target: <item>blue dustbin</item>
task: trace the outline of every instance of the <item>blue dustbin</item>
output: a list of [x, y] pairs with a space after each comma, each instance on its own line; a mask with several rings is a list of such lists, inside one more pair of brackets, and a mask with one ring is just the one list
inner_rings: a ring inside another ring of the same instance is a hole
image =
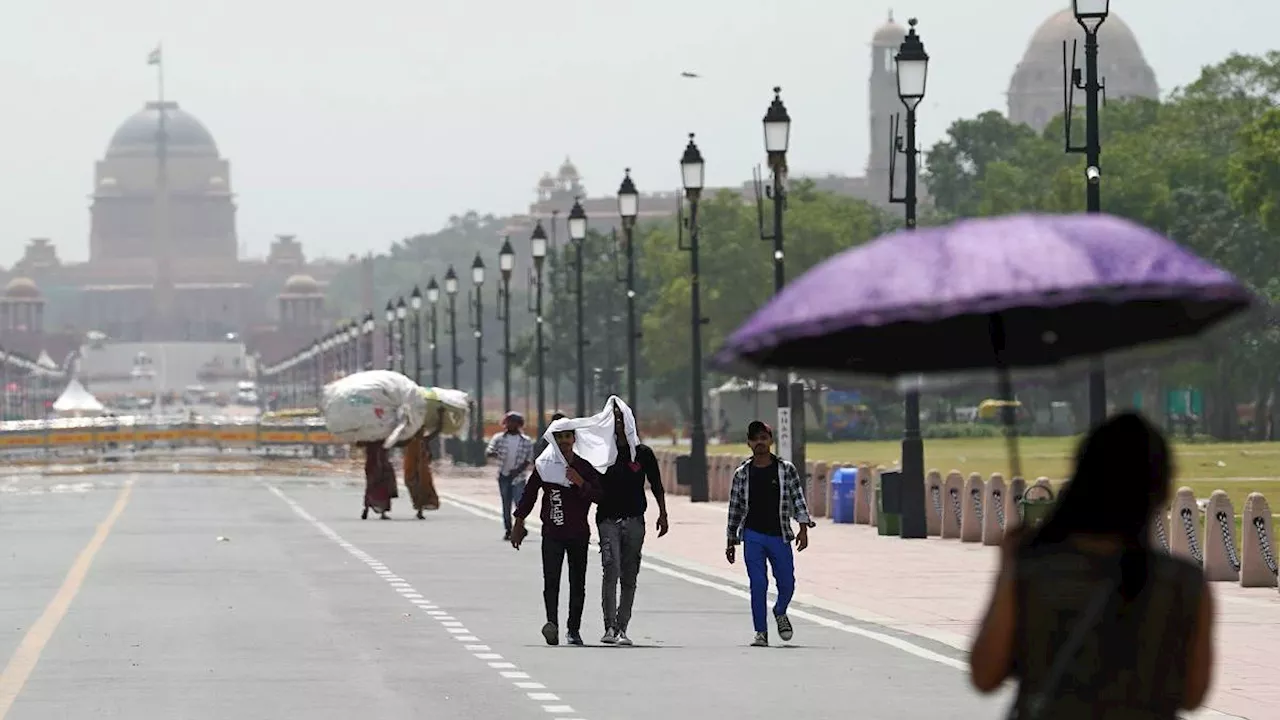
[[857, 468], [841, 468], [832, 475], [831, 484], [832, 501], [831, 516], [834, 523], [849, 524], [854, 523], [855, 494], [857, 483]]

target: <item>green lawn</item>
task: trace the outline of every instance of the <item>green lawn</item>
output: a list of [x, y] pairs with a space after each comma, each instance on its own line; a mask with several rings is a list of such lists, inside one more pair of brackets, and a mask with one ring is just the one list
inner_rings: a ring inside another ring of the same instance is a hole
[[[1237, 513], [1242, 512], [1245, 496], [1254, 491], [1266, 494], [1274, 512], [1280, 512], [1280, 443], [1176, 444], [1177, 486], [1190, 486], [1200, 498], [1208, 497], [1215, 489], [1222, 489], [1230, 495]], [[1008, 477], [1011, 472], [1004, 438], [927, 439], [924, 444], [927, 468], [947, 472], [955, 468], [963, 473], [978, 472], [985, 477], [996, 471]], [[1057, 480], [1067, 477], [1076, 438], [1019, 438], [1022, 473], [1029, 481], [1042, 475]], [[891, 466], [900, 459], [900, 443], [893, 441], [867, 441], [863, 442], [813, 443], [806, 447], [808, 460]], [[744, 446], [709, 445], [709, 453], [743, 455], [747, 452]], [[677, 449], [688, 451], [686, 446]]]

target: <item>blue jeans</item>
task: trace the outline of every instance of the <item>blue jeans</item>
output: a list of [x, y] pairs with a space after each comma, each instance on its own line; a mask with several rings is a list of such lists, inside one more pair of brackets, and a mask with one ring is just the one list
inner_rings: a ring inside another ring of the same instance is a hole
[[507, 476], [500, 473], [498, 477], [498, 483], [502, 507], [503, 524], [506, 531], [510, 532], [512, 525], [512, 511], [519, 502], [523, 494], [527, 482], [518, 476]]
[[777, 587], [778, 597], [773, 609], [774, 616], [785, 614], [795, 591], [795, 581], [793, 555], [791, 545], [784, 537], [764, 535], [745, 528], [743, 532], [744, 560], [749, 579], [753, 625], [756, 632], [768, 632], [766, 608], [768, 589], [767, 564], [771, 566]]

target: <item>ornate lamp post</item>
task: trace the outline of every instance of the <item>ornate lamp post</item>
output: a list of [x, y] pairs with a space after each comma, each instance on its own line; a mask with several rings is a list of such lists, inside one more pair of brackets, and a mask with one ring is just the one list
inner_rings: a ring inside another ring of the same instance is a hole
[[634, 411], [637, 403], [637, 342], [639, 335], [636, 325], [635, 304], [635, 296], [634, 230], [638, 214], [639, 194], [627, 167], [618, 192], [618, 204], [626, 249], [626, 261], [625, 282], [627, 302], [627, 401]]
[[[764, 140], [768, 163], [771, 173], [771, 184], [765, 188], [772, 205], [772, 231], [765, 233], [762, 217], [760, 224], [762, 240], [773, 242], [773, 261], [775, 294], [781, 291], [785, 283], [784, 224], [784, 213], [786, 206], [787, 153], [789, 146], [791, 118], [780, 96], [781, 87], [773, 87], [775, 95], [763, 119]], [[788, 373], [780, 372], [775, 375], [777, 411], [777, 454], [788, 461], [795, 461], [792, 448], [793, 438], [791, 417], [790, 378]]]
[[426, 299], [430, 306], [430, 325], [429, 344], [431, 368], [432, 372], [431, 377], [433, 386], [440, 386], [440, 365], [438, 361], [438, 306], [440, 291], [434, 275], [429, 281], [427, 288]]
[[[1065, 147], [1068, 154], [1081, 153], [1086, 155], [1086, 212], [1101, 213], [1100, 184], [1101, 180], [1100, 163], [1101, 146], [1099, 113], [1100, 95], [1104, 88], [1098, 69], [1098, 31], [1109, 15], [1109, 0], [1073, 0], [1072, 6], [1075, 18], [1085, 32], [1085, 69], [1083, 84], [1074, 62], [1074, 46], [1072, 56], [1071, 80], [1066, 92], [1065, 123]], [[1100, 424], [1106, 419], [1107, 401], [1105, 371], [1102, 361], [1098, 359], [1091, 368], [1088, 379], [1090, 425]], [[1083, 146], [1073, 145], [1071, 141], [1072, 93], [1075, 89], [1084, 90], [1086, 99], [1086, 140]], [[1003, 410], [1010, 415], [1015, 411], [1010, 407]]]
[[362, 327], [365, 349], [365, 370], [374, 370], [374, 333], [376, 325], [372, 311], [366, 313], [364, 318]]
[[498, 312], [498, 319], [503, 322], [503, 403], [504, 412], [512, 410], [511, 388], [510, 307], [510, 279], [514, 268], [515, 254], [510, 242], [509, 238], [505, 238], [499, 253], [499, 266], [501, 277], [501, 284], [498, 290], [499, 307]]
[[531, 286], [534, 291], [534, 305], [532, 309], [535, 315], [535, 357], [537, 381], [536, 397], [538, 418], [535, 426], [540, 437], [545, 431], [546, 411], [544, 358], [545, 354], [543, 329], [543, 268], [548, 249], [548, 237], [539, 219], [536, 224], [531, 236], [530, 244], [534, 267], [532, 271]]
[[386, 350], [387, 354], [386, 369], [391, 370], [396, 370], [395, 355], [395, 326], [396, 314], [395, 307], [392, 301], [388, 300], [385, 310], [385, 315], [387, 327], [386, 332]]
[[[906, 229], [915, 230], [917, 223], [917, 189], [918, 149], [916, 137], [917, 122], [916, 110], [925, 95], [929, 57], [916, 31], [917, 20], [913, 18], [909, 20], [909, 31], [902, 43], [895, 59], [899, 97], [906, 110], [906, 140], [895, 131], [891, 157], [896, 158], [897, 153], [903, 153], [906, 159], [904, 196], [894, 196], [894, 163], [890, 162], [890, 202], [904, 204]], [[904, 430], [902, 442], [902, 480], [904, 484], [914, 483], [920, 487], [924, 481], [924, 455], [920, 424], [920, 392], [918, 387], [910, 387], [904, 395]]]
[[[474, 334], [476, 349], [476, 404], [474, 440], [481, 441], [483, 436], [484, 428], [483, 337], [483, 321], [482, 288], [485, 277], [485, 266], [478, 252], [471, 267], [474, 290], [471, 306], [472, 314], [470, 326]], [[477, 458], [477, 463], [482, 462], [483, 458]]]
[[579, 198], [576, 197], [568, 217], [568, 230], [575, 249], [576, 340], [577, 366], [576, 382], [577, 386], [577, 415], [583, 418], [586, 414], [586, 396], [587, 382], [585, 368], [585, 358], [583, 278], [583, 248], [587, 232], [587, 216]]
[[703, 321], [701, 310], [699, 262], [699, 230], [697, 220], [698, 205], [705, 178], [705, 168], [704, 159], [694, 141], [694, 134], [690, 133], [689, 140], [680, 161], [683, 186], [689, 206], [688, 227], [690, 240], [688, 247], [678, 240], [681, 250], [687, 250], [690, 254], [691, 290], [691, 398], [692, 402], [691, 469], [693, 475], [690, 487], [690, 499], [694, 502], [705, 502], [709, 500], [707, 473], [707, 441], [703, 419], [703, 379], [701, 333]]
[[410, 296], [410, 307], [412, 311], [412, 344], [414, 351], [414, 371], [413, 380], [420, 385], [423, 383], [422, 370], [422, 349], [421, 345], [422, 335], [421, 323], [422, 319], [422, 295], [416, 284]]
[[445, 291], [448, 298], [448, 313], [449, 317], [448, 334], [451, 338], [451, 388], [459, 388], [458, 370], [460, 359], [458, 352], [456, 326], [456, 297], [459, 290], [458, 279], [453, 267], [451, 266], [446, 270], [445, 281]]
[[407, 375], [407, 355], [406, 342], [407, 334], [406, 330], [407, 310], [406, 301], [402, 295], [398, 301], [395, 310], [396, 316], [396, 329], [398, 337], [398, 345], [397, 349], [398, 357], [398, 363], [400, 372]]

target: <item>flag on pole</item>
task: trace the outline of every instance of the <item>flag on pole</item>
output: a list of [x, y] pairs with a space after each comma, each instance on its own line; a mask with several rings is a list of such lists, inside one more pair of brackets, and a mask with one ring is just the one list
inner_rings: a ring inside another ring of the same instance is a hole
[[149, 65], [157, 65], [161, 64], [161, 59], [162, 59], [160, 46], [158, 46], [148, 54], [147, 63]]

